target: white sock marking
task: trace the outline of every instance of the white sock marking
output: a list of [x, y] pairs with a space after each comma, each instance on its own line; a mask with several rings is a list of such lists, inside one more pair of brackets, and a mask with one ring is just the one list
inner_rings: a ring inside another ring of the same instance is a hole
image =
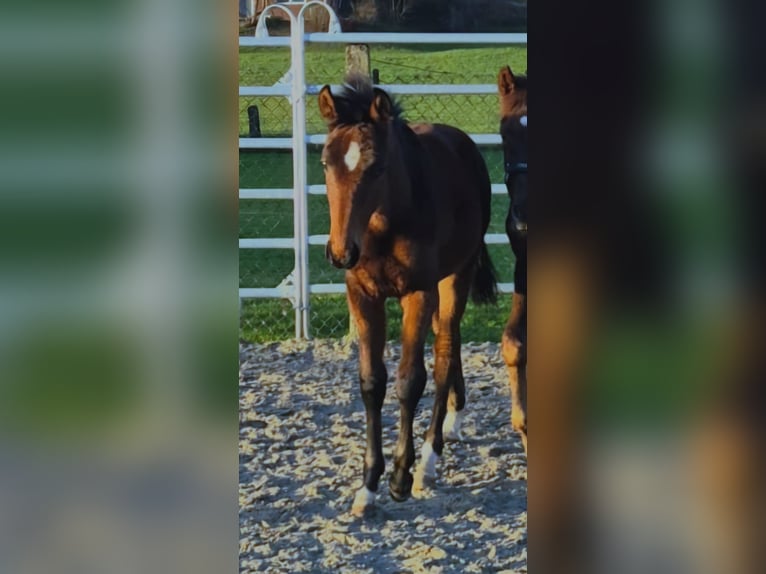
[[421, 451], [421, 461], [420, 468], [423, 474], [427, 477], [436, 477], [436, 464], [439, 458], [437, 454], [433, 450], [431, 443], [426, 441], [423, 445]]
[[344, 161], [349, 171], [353, 171], [357, 166], [361, 156], [359, 144], [355, 141], [352, 141], [344, 157]]
[[449, 410], [446, 414], [442, 429], [445, 439], [454, 440], [462, 440], [462, 436], [461, 429], [464, 412], [462, 411], [455, 411]]
[[375, 500], [375, 494], [364, 486], [363, 486], [356, 493], [352, 508], [354, 510], [360, 511], [368, 507], [373, 505]]

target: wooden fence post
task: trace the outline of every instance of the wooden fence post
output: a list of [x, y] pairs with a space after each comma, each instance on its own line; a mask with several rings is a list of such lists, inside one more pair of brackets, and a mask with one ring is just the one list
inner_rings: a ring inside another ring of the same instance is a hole
[[[345, 74], [356, 73], [369, 76], [370, 72], [370, 61], [369, 46], [362, 44], [348, 44], [345, 50]], [[349, 324], [348, 342], [354, 342], [358, 340], [358, 333], [353, 317], [349, 317]]]
[[252, 138], [256, 138], [261, 137], [261, 130], [260, 123], [259, 110], [256, 105], [251, 105], [247, 107], [248, 120], [249, 128], [248, 137]]
[[346, 46], [345, 53], [345, 69], [346, 73], [356, 73], [369, 76], [370, 72], [370, 63], [369, 46], [362, 44], [351, 44]]

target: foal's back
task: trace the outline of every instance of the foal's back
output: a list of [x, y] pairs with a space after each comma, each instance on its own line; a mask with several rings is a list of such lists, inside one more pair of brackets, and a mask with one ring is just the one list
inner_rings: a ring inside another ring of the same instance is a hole
[[436, 237], [440, 253], [440, 267], [455, 268], [455, 261], [461, 261], [471, 257], [488, 226], [490, 217], [491, 184], [486, 165], [476, 145], [466, 133], [454, 127], [442, 124], [417, 123], [408, 125], [417, 136], [427, 157], [424, 168], [428, 171], [428, 179], [434, 204], [434, 209], [437, 213]]

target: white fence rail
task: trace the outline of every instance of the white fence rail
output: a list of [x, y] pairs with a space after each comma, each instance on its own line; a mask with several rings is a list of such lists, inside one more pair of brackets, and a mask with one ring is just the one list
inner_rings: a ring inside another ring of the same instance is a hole
[[[304, 4], [297, 16], [279, 4], [270, 5], [260, 16], [254, 37], [239, 37], [239, 47], [260, 47], [291, 46], [290, 82], [273, 86], [239, 86], [239, 96], [285, 96], [290, 98], [293, 122], [291, 138], [239, 138], [239, 149], [293, 149], [293, 188], [239, 189], [239, 199], [289, 199], [293, 200], [294, 234], [292, 238], [243, 238], [239, 240], [239, 249], [289, 249], [295, 252], [295, 264], [290, 280], [275, 288], [239, 288], [239, 298], [287, 298], [292, 302], [295, 313], [295, 338], [310, 338], [309, 303], [311, 294], [345, 293], [345, 284], [310, 284], [308, 263], [308, 245], [325, 245], [327, 235], [308, 235], [307, 198], [309, 194], [326, 194], [325, 185], [307, 185], [307, 144], [324, 144], [326, 134], [306, 134], [306, 96], [317, 94], [322, 85], [306, 85], [304, 60], [306, 43], [377, 44], [527, 45], [527, 34], [478, 34], [442, 33], [420, 34], [398, 33], [342, 33], [336, 16], [327, 4], [315, 0]], [[418, 85], [380, 84], [382, 88], [396, 95], [456, 95], [495, 94], [495, 84], [422, 84]], [[323, 6], [330, 15], [330, 33], [306, 33], [304, 29], [304, 10], [313, 5]], [[290, 21], [291, 37], [269, 37], [266, 25], [266, 15], [273, 10], [282, 10]], [[469, 134], [475, 143], [482, 145], [500, 145], [501, 139], [497, 133], [489, 134]], [[486, 234], [485, 239], [488, 244], [508, 244], [505, 234]], [[492, 194], [505, 194], [505, 187], [501, 184], [492, 184]], [[505, 293], [513, 292], [513, 283], [500, 283], [499, 290]]]

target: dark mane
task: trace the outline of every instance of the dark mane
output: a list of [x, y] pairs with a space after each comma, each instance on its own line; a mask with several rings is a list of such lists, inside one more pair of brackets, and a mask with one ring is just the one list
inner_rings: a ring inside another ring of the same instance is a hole
[[[368, 77], [360, 74], [350, 74], [345, 77], [343, 86], [339, 93], [333, 94], [333, 98], [337, 115], [337, 125], [351, 125], [371, 121], [369, 113], [375, 94], [373, 85]], [[404, 120], [401, 105], [391, 97], [393, 121]]]

